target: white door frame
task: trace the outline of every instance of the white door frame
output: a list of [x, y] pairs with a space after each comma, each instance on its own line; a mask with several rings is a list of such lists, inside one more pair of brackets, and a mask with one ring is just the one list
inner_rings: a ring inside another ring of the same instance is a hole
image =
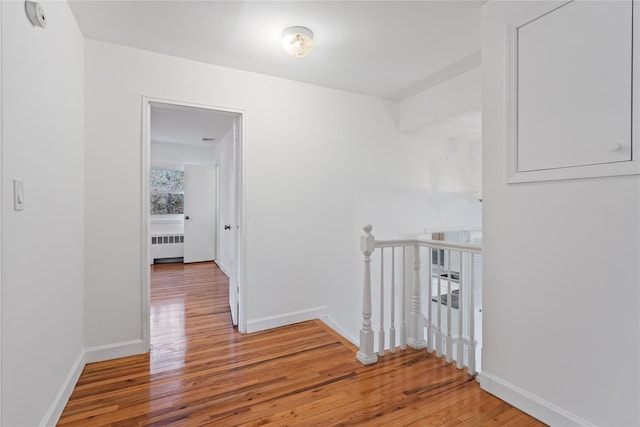
[[[1, 239], [2, 231], [0, 226], [0, 331], [2, 330], [1, 320], [2, 318], [2, 297], [1, 299], [3, 285], [2, 262], [2, 237]], [[0, 102], [0, 190], [3, 188], [2, 169], [2, 155], [1, 157], [3, 143], [2, 138], [2, 124], [3, 120], [2, 107], [2, 102]], [[0, 100], [2, 100], [2, 55], [0, 55]], [[0, 396], [2, 395], [1, 391], [2, 377], [2, 363], [1, 350], [0, 353]], [[0, 46], [1, 44], [1, 38], [2, 30], [1, 32], [2, 22], [2, 2], [0, 2]], [[0, 225], [2, 224], [2, 201], [3, 197], [0, 197]], [[0, 424], [2, 419], [2, 405], [1, 403], [2, 399], [0, 399]], [[2, 347], [1, 331], [0, 333], [0, 350]], [[0, 195], [4, 195], [2, 191], [0, 191]]]
[[149, 239], [149, 213], [150, 205], [149, 184], [150, 162], [150, 147], [151, 103], [157, 103], [235, 113], [239, 114], [241, 119], [241, 136], [236, 145], [238, 158], [234, 159], [236, 165], [235, 172], [235, 189], [236, 207], [234, 220], [236, 228], [235, 236], [237, 252], [239, 256], [236, 260], [237, 266], [237, 273], [239, 309], [238, 328], [241, 333], [246, 333], [245, 304], [245, 268], [246, 246], [245, 215], [245, 161], [244, 138], [245, 114], [244, 110], [151, 97], [142, 96], [142, 117], [141, 160], [141, 230], [141, 276], [143, 343], [146, 352], [150, 350], [150, 294]]
[[215, 213], [215, 229], [216, 231], [214, 244], [215, 258], [216, 262], [219, 257], [220, 239], [220, 202], [219, 198], [220, 186], [219, 182], [220, 178], [220, 165], [218, 161], [214, 166], [215, 184], [215, 207], [214, 205]]

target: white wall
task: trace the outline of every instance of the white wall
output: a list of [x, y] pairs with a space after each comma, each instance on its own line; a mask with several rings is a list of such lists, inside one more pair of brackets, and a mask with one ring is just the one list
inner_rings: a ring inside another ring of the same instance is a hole
[[[351, 208], [356, 232], [350, 240], [359, 252], [359, 236], [363, 234], [362, 226], [369, 223], [373, 225], [373, 234], [379, 239], [411, 238], [430, 230], [457, 228], [480, 229], [482, 222], [482, 206], [473, 196], [482, 189], [481, 170], [481, 144], [480, 91], [463, 78], [455, 78], [398, 103], [398, 121], [408, 126], [389, 149], [393, 150], [378, 159], [383, 165], [375, 176], [361, 184], [355, 195]], [[340, 332], [354, 342], [358, 340], [358, 331], [362, 322], [360, 310], [363, 261], [360, 254], [356, 260], [358, 267], [350, 280], [359, 285], [350, 287], [338, 286], [333, 294], [330, 315], [343, 328]], [[448, 110], [439, 112], [437, 118], [433, 113], [438, 105], [446, 105]], [[378, 294], [373, 294], [373, 307], [379, 306]], [[377, 325], [378, 317], [374, 310], [372, 319]], [[378, 255], [375, 254], [372, 266], [376, 268]], [[354, 314], [354, 303], [358, 308]]]
[[373, 234], [380, 239], [411, 237], [424, 232], [426, 228], [433, 230], [455, 227], [480, 228], [482, 223], [482, 206], [473, 196], [481, 190], [481, 133], [479, 111], [458, 116], [401, 136], [395, 146], [395, 160], [406, 169], [404, 182], [378, 182], [363, 186], [354, 199], [354, 214], [358, 224], [364, 225], [367, 221], [374, 225]]
[[479, 111], [481, 102], [481, 68], [475, 68], [401, 101], [398, 105], [398, 120], [399, 128], [403, 131], [410, 131], [472, 111]]
[[[142, 95], [245, 110], [246, 192], [247, 240], [246, 277], [248, 329], [258, 329], [267, 322], [285, 322], [308, 315], [314, 317], [326, 311], [355, 332], [359, 321], [332, 306], [341, 304], [345, 291], [359, 295], [361, 283], [358, 244], [362, 221], [353, 214], [359, 193], [373, 189], [404, 189], [416, 178], [415, 166], [406, 168], [406, 158], [412, 156], [418, 144], [408, 144], [402, 152], [397, 150], [401, 137], [381, 100], [265, 76], [218, 67], [94, 41], [86, 40], [87, 111], [87, 226], [89, 230], [87, 244], [87, 339], [90, 346], [131, 342], [141, 337], [140, 287], [141, 283], [139, 202], [140, 150], [140, 104]], [[107, 252], [119, 269], [113, 269], [99, 261]], [[112, 165], [111, 160], [116, 163], [120, 172], [117, 176], [105, 175]], [[99, 228], [107, 217], [116, 225], [112, 228]], [[349, 299], [349, 313], [354, 313], [353, 307], [360, 299]], [[111, 193], [111, 188], [122, 188], [118, 195]], [[113, 255], [115, 246], [127, 248]], [[305, 105], [305, 109], [294, 109], [291, 105]], [[119, 206], [129, 206], [126, 210], [114, 209]]]
[[357, 221], [369, 220], [374, 226], [374, 234], [378, 238], [411, 237], [427, 228], [431, 229], [457, 227], [481, 228], [481, 204], [475, 200], [474, 194], [482, 190], [482, 162], [480, 96], [480, 69], [474, 69], [399, 102], [397, 106], [397, 119], [401, 133], [397, 139], [390, 162], [401, 166], [404, 171], [396, 176], [390, 172], [382, 179], [369, 182], [361, 187], [354, 205]]
[[[2, 426], [31, 426], [55, 423], [83, 366], [84, 204], [84, 54], [83, 39], [66, 2], [42, 2], [49, 23], [46, 29], [33, 28], [25, 15], [24, 2], [2, 2], [2, 221]], [[25, 210], [20, 212], [13, 211], [12, 178], [23, 178], [25, 189]]]
[[[367, 201], [363, 201], [366, 211], [373, 203], [384, 204], [386, 219], [377, 218], [374, 223], [388, 224], [393, 229], [387, 230], [377, 226], [379, 237], [401, 237], [411, 235], [415, 230], [426, 227], [432, 230], [454, 227], [481, 228], [482, 206], [474, 197], [482, 188], [481, 99], [481, 73], [478, 67], [398, 102], [398, 126], [403, 136], [397, 148], [411, 176], [407, 188], [365, 193], [361, 195]], [[415, 208], [406, 209], [403, 199]], [[396, 229], [400, 223], [404, 230]]]
[[152, 168], [162, 168], [178, 170], [184, 170], [184, 164], [207, 165], [213, 165], [215, 157], [215, 147], [211, 146], [197, 146], [186, 144], [161, 143], [152, 141], [151, 144], [150, 162]]
[[638, 176], [602, 178], [506, 185], [506, 115], [505, 19], [521, 12], [532, 4], [520, 2], [491, 2], [483, 7], [483, 82], [484, 284], [483, 387], [552, 425], [587, 424], [617, 426], [640, 424], [639, 322], [640, 318], [639, 271], [640, 247], [640, 184]]
[[[410, 203], [426, 210], [415, 214], [415, 229], [401, 231], [416, 235], [433, 225], [428, 218], [429, 203], [412, 203], [429, 196], [431, 185], [422, 185], [433, 172], [421, 162], [449, 149], [430, 147], [427, 140], [400, 134], [382, 100], [251, 73], [234, 70], [94, 41], [86, 40], [87, 118], [87, 229], [87, 312], [86, 337], [90, 346], [138, 342], [142, 334], [140, 320], [140, 226], [138, 210], [140, 195], [140, 107], [142, 95], [245, 110], [246, 225], [246, 327], [251, 330], [328, 313], [349, 335], [356, 335], [360, 324], [359, 309], [361, 289], [361, 262], [358, 243], [362, 225], [374, 217], [376, 227], [394, 229], [381, 221], [398, 222], [385, 214], [384, 199], [376, 207], [370, 195], [413, 192]], [[115, 247], [127, 247], [115, 255], [116, 271], [99, 260]], [[105, 175], [113, 160], [121, 171], [116, 177]], [[107, 217], [118, 227], [100, 228]], [[117, 195], [110, 193], [112, 188], [123, 188]], [[129, 206], [124, 212], [116, 206]]]

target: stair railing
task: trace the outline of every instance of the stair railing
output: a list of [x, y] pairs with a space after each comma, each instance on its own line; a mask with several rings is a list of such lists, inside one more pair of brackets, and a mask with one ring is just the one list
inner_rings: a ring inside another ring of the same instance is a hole
[[[476, 293], [480, 287], [479, 266], [481, 262], [481, 246], [426, 239], [376, 240], [372, 233], [372, 225], [367, 225], [363, 228], [365, 233], [361, 238], [361, 249], [364, 255], [364, 272], [362, 314], [362, 327], [360, 331], [360, 347], [355, 358], [365, 365], [376, 363], [379, 356], [384, 356], [386, 348], [393, 353], [399, 348], [406, 351], [407, 346], [416, 349], [425, 349], [439, 357], [445, 356], [448, 363], [455, 361], [459, 369], [466, 367], [471, 376], [477, 373], [478, 351], [476, 337], [476, 317], [481, 311]], [[380, 272], [376, 314], [372, 309], [372, 256], [377, 250], [380, 254], [376, 262]], [[374, 350], [375, 338], [372, 319], [374, 314], [378, 321], [377, 351]], [[389, 340], [385, 339], [385, 321], [389, 322]], [[385, 296], [389, 296], [388, 313], [385, 317]], [[397, 319], [400, 325], [400, 333], [397, 339], [395, 329]], [[423, 290], [428, 298], [423, 302]], [[385, 257], [385, 252], [391, 255]]]

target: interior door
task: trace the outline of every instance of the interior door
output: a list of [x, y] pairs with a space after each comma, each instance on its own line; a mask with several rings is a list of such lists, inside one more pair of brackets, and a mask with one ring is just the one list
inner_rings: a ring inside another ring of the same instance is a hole
[[239, 145], [240, 147], [240, 119], [234, 120], [233, 135], [233, 169], [230, 175], [231, 179], [230, 186], [231, 203], [230, 204], [230, 221], [229, 228], [225, 228], [225, 232], [231, 233], [230, 258], [229, 262], [230, 266], [229, 289], [229, 302], [233, 325], [238, 325], [239, 311], [239, 300], [238, 255], [238, 231], [237, 216], [239, 200], [237, 189], [237, 179], [236, 174], [239, 169], [238, 163], [240, 160]]
[[216, 183], [215, 169], [213, 166], [185, 165], [184, 188], [184, 263], [210, 261], [215, 259], [216, 224], [215, 217]]

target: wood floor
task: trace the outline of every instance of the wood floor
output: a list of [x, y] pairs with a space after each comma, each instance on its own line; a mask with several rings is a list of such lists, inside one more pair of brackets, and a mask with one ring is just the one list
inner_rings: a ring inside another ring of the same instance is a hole
[[226, 277], [212, 262], [187, 266], [177, 265], [154, 266], [152, 270], [151, 351], [147, 354], [87, 365], [58, 424], [62, 426], [128, 426], [151, 425], [194, 426], [205, 425], [224, 426], [300, 425], [304, 426], [357, 425], [403, 426], [456, 425], [536, 426], [543, 424], [480, 389], [474, 378], [423, 351], [407, 351], [385, 356], [382, 363], [366, 367], [355, 360], [355, 349], [318, 320], [259, 333], [241, 336], [232, 326], [228, 306], [228, 287]]

